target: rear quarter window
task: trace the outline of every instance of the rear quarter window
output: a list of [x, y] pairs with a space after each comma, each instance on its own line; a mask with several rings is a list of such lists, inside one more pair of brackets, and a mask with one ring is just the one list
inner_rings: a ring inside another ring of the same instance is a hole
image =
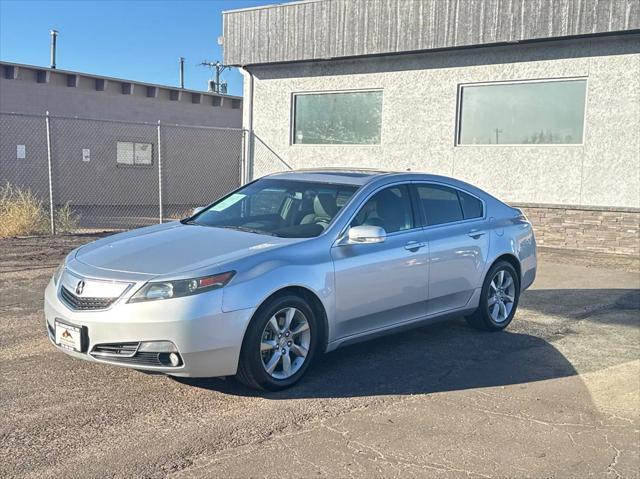
[[463, 213], [465, 219], [481, 218], [483, 215], [483, 206], [481, 201], [471, 195], [461, 191], [458, 191], [458, 193]]

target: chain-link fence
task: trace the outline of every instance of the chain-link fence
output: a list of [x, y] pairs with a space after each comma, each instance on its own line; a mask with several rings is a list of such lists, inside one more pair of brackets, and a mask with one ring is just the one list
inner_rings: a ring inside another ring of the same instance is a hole
[[38, 215], [38, 232], [70, 232], [127, 229], [184, 217], [196, 206], [204, 206], [240, 185], [244, 136], [242, 129], [151, 123], [145, 123], [9, 113], [0, 113], [0, 187], [5, 198], [9, 189], [15, 197], [26, 194], [42, 210]]
[[251, 139], [253, 139], [249, 156], [251, 160], [248, 167], [249, 169], [248, 174], [250, 178], [257, 178], [272, 173], [290, 170], [293, 169], [278, 153], [263, 141], [259, 136], [254, 134]]

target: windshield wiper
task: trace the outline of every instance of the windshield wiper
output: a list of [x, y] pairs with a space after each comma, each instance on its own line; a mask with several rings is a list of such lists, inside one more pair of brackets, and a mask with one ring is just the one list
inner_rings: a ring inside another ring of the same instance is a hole
[[180, 222], [181, 224], [188, 225], [200, 225], [195, 220], [187, 219], [181, 219]]
[[269, 232], [264, 230], [258, 229], [242, 226], [236, 226], [227, 225], [223, 226], [220, 226], [221, 228], [238, 230], [239, 231], [248, 232], [258, 234], [262, 234], [272, 236], [279, 236], [275, 233]]

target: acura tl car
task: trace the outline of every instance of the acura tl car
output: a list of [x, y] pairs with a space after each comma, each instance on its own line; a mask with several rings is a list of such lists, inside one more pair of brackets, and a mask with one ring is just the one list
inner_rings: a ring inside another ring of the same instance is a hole
[[185, 377], [235, 376], [249, 387], [278, 390], [295, 384], [318, 355], [354, 342], [448, 318], [464, 316], [473, 327], [499, 332], [513, 320], [521, 292], [531, 285], [537, 272], [536, 244], [532, 227], [523, 213], [469, 184], [451, 178], [424, 174], [331, 169], [277, 173], [249, 183], [181, 221], [160, 224], [104, 238], [73, 250], [54, 273], [45, 293], [46, 325], [51, 342], [60, 350], [76, 358]]

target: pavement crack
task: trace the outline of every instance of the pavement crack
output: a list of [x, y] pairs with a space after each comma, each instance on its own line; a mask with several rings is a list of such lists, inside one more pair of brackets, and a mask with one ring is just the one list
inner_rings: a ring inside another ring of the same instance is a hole
[[328, 425], [323, 421], [320, 422], [321, 426], [342, 437], [347, 448], [361, 454], [365, 451], [373, 452], [374, 458], [369, 460], [373, 462], [381, 462], [396, 470], [400, 470], [399, 468], [413, 467], [424, 470], [433, 470], [441, 472], [462, 473], [469, 477], [479, 477], [487, 479], [491, 479], [494, 477], [480, 472], [466, 469], [456, 468], [446, 464], [435, 462], [420, 462], [410, 461], [393, 454], [388, 453], [384, 453], [378, 449], [362, 442], [350, 439], [348, 430], [340, 430], [334, 427]]
[[614, 456], [612, 460], [607, 467], [607, 475], [615, 475], [616, 479], [620, 479], [621, 477], [620, 473], [617, 471], [616, 467], [620, 458], [621, 452], [616, 446], [611, 443], [606, 432], [603, 436], [608, 446], [615, 452]]

